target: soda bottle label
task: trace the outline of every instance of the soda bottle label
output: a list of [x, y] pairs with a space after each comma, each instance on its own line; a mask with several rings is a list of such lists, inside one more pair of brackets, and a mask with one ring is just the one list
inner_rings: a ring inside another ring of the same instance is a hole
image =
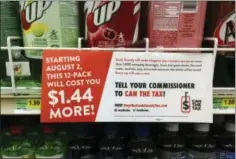
[[235, 159], [235, 154], [236, 156], [235, 152], [225, 152], [225, 159]]
[[216, 153], [216, 159], [235, 159], [235, 154], [236, 156], [235, 152], [230, 152], [222, 150], [217, 150]]
[[29, 155], [17, 156], [12, 157], [14, 156], [10, 156], [2, 155], [2, 159], [14, 159], [12, 158], [17, 159], [30, 159], [34, 158], [32, 154]]
[[[77, 40], [79, 36], [78, 15], [78, 9], [77, 2], [63, 2], [41, 1], [21, 1], [20, 3], [21, 9], [20, 13], [21, 17], [21, 21], [23, 32], [24, 47], [77, 47]], [[26, 57], [39, 59], [42, 58], [42, 51], [32, 50], [26, 50], [25, 53]]]
[[86, 16], [85, 19], [85, 35], [87, 42], [90, 47], [123, 47], [131, 45], [135, 43], [138, 39], [139, 22], [141, 2], [137, 1], [133, 2], [129, 1], [124, 2], [122, 1], [98, 1], [94, 2], [90, 1], [87, 1], [84, 6], [84, 11]]
[[52, 156], [45, 156], [37, 155], [36, 153], [35, 158], [38, 159], [47, 159], [45, 158], [50, 159], [63, 159], [64, 155], [63, 154], [59, 154]]
[[120, 157], [116, 156], [107, 156], [103, 158], [100, 159], [125, 159], [124, 156]]
[[152, 152], [150, 153], [132, 153], [129, 155], [128, 155], [127, 159], [145, 159], [143, 158], [148, 159], [158, 159], [157, 155], [155, 154], [157, 153]]
[[12, 147], [4, 148], [2, 151], [2, 159], [9, 159], [7, 158], [11, 159], [9, 158], [13, 159], [12, 158], [16, 159], [33, 158], [34, 154], [33, 156], [33, 149], [28, 148], [24, 146], [22, 148], [19, 146], [21, 146], [25, 143], [22, 143], [22, 145], [17, 145], [17, 143], [13, 149]]
[[143, 158], [148, 159], [159, 159], [156, 157], [147, 158], [143, 157], [136, 157], [138, 156], [134, 157], [128, 156], [127, 159], [145, 159]]
[[187, 158], [190, 159], [196, 159], [200, 158], [209, 159], [215, 159], [216, 157], [216, 156], [215, 152], [200, 152], [196, 151], [190, 150], [187, 152]]
[[174, 152], [164, 151], [160, 150], [159, 153], [160, 151], [160, 159], [186, 159], [186, 155], [185, 152]]
[[162, 2], [154, 1], [150, 3], [150, 8], [148, 20], [148, 36], [150, 40], [150, 47], [200, 47], [202, 40], [205, 18], [206, 2], [191, 1], [175, 2], [170, 2], [172, 3], [162, 1]]
[[[235, 45], [235, 15], [236, 17], [235, 10], [235, 1], [217, 1], [219, 2], [212, 1], [208, 1], [207, 8], [207, 20], [205, 21], [206, 25], [205, 30], [205, 37], [214, 37], [218, 39], [218, 46], [221, 47], [228, 47], [233, 48]], [[221, 51], [216, 54], [223, 55], [234, 55], [234, 52]], [[210, 42], [206, 47], [207, 47], [211, 46]], [[216, 72], [219, 70], [215, 71]]]
[[81, 157], [79, 158], [81, 159], [95, 159], [97, 158], [93, 155], [85, 155]]
[[214, 37], [218, 38], [219, 46], [234, 46], [235, 44], [235, 19], [236, 15], [234, 10], [233, 12], [225, 17], [219, 24], [216, 28], [215, 32], [214, 33]]
[[120, 151], [116, 152], [100, 152], [99, 157], [99, 159], [125, 159], [124, 154]]

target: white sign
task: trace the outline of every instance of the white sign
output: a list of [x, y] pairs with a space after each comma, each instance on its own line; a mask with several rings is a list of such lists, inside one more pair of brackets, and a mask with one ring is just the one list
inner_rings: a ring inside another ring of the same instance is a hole
[[213, 122], [213, 105], [212, 62], [212, 54], [184, 53], [146, 53], [134, 52], [114, 52], [112, 58], [104, 87], [102, 96], [95, 121], [119, 121], [142, 122]]
[[[134, 52], [120, 52], [94, 51], [60, 50], [58, 51], [46, 50], [43, 54], [42, 90], [41, 111], [41, 122], [124, 122], [193, 122], [208, 123], [213, 122], [213, 91], [212, 76], [213, 72], [212, 63], [213, 61], [212, 54], [188, 53], [156, 53]], [[29, 102], [30, 108], [36, 108], [38, 101]]]
[[[30, 70], [29, 62], [13, 62], [13, 71], [15, 76], [29, 76], [31, 75]], [[7, 76], [11, 76], [10, 62], [6, 62], [6, 66]]]

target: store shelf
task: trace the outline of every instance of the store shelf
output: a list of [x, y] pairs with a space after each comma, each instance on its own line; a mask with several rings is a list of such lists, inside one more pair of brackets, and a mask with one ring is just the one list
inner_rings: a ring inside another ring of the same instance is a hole
[[[39, 115], [40, 113], [40, 109], [28, 110], [17, 110], [17, 103], [21, 101], [34, 100], [38, 100], [40, 99], [40, 95], [22, 95], [16, 96], [12, 94], [7, 94], [9, 95], [4, 94], [6, 95], [1, 95], [1, 114], [4, 115]], [[214, 98], [235, 98], [235, 88], [214, 88], [213, 90], [213, 94]], [[227, 108], [223, 108], [223, 107], [219, 109], [214, 109], [214, 114], [235, 114], [235, 107]]]
[[235, 114], [235, 108], [233, 109], [214, 109], [213, 112], [214, 114], [219, 115], [226, 115]]
[[[214, 88], [213, 95], [214, 98], [220, 98], [224, 99], [229, 98], [235, 99], [235, 88]], [[214, 108], [213, 112], [215, 114], [235, 114], [235, 105], [234, 107], [226, 108], [228, 107], [215, 108]], [[217, 105], [215, 104], [214, 104], [214, 107]]]
[[[13, 71], [11, 73], [11, 87], [1, 87], [1, 114], [7, 115], [20, 114], [18, 115], [29, 114], [40, 114], [40, 107], [37, 109], [32, 109], [30, 110], [24, 109], [23, 103], [30, 100], [39, 100], [41, 97], [41, 87], [17, 87]], [[8, 45], [6, 46], [2, 46], [1, 49], [9, 51], [9, 61], [13, 67], [13, 62], [11, 54], [12, 49], [13, 50], [70, 50], [99, 50], [122, 51], [137, 51], [154, 53], [160, 51], [184, 51], [182, 52], [191, 51], [200, 51], [212, 53], [213, 57], [213, 63], [215, 60], [217, 51], [231, 51], [229, 52], [235, 51], [235, 48], [218, 48], [218, 42], [216, 38], [205, 38], [205, 40], [214, 42], [214, 48], [149, 48], [149, 39], [145, 39], [146, 48], [82, 48], [81, 45], [82, 38], [78, 38], [78, 48], [58, 48], [28, 47], [24, 47], [12, 46], [11, 41], [15, 39], [20, 39], [20, 37], [8, 37], [7, 41]], [[213, 88], [213, 97], [222, 99], [229, 98], [235, 98], [235, 88]], [[221, 101], [217, 100], [219, 101], [216, 105], [214, 102], [214, 114], [235, 114], [235, 105], [228, 106], [230, 107], [225, 106], [221, 106]], [[21, 105], [20, 110], [18, 106], [19, 102]], [[213, 67], [214, 69], [214, 64]]]
[[39, 115], [40, 113], [40, 109], [36, 109], [32, 110], [26, 109], [25, 110], [21, 109], [22, 110], [17, 109], [17, 104], [21, 101], [25, 101], [35, 99], [40, 100], [40, 96], [34, 95], [24, 95], [19, 96], [11, 95], [1, 95], [1, 111], [1, 115]]
[[[33, 95], [40, 96], [41, 90], [41, 88], [39, 87], [17, 87], [16, 89], [17, 91], [15, 92], [20, 92], [21, 95]], [[12, 94], [13, 91], [11, 87], [1, 87], [1, 94], [5, 95], [9, 95]]]

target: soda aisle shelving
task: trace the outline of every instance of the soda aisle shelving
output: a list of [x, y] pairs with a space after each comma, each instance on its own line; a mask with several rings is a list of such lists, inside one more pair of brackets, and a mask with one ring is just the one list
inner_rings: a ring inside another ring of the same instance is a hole
[[[1, 90], [1, 109], [0, 111], [2, 115], [38, 115], [40, 114], [40, 110], [41, 88], [37, 87], [30, 88], [22, 87], [18, 87], [16, 88], [15, 84], [16, 83], [12, 83], [12, 87], [2, 87]], [[235, 88], [231, 87], [220, 87], [218, 88], [213, 88], [213, 94], [214, 100], [213, 98], [214, 111], [213, 109], [214, 114], [235, 114]], [[206, 51], [212, 51], [213, 53], [213, 59], [218, 50], [219, 51], [226, 51], [235, 52], [235, 48], [218, 48], [218, 45], [215, 44], [214, 48], [169, 48], [165, 50], [174, 51], [178, 50], [185, 51], [199, 51], [197, 50]], [[30, 110], [29, 108], [28, 111], [26, 106], [24, 111], [16, 111], [16, 107], [22, 102], [26, 104], [26, 105], [30, 102], [36, 102], [35, 107], [33, 105]], [[13, 50], [38, 49], [44, 49], [42, 48], [38, 48], [18, 47], [12, 46], [9, 43], [8, 47], [4, 46], [1, 47], [1, 49], [10, 51]], [[158, 49], [154, 49], [148, 48], [148, 41], [146, 41], [146, 48], [140, 49], [141, 48], [123, 49], [128, 51], [133, 50], [135, 51], [140, 50], [144, 52], [144, 53], [148, 51], [154, 51], [153, 53], [158, 50]], [[228, 100], [233, 100], [234, 103], [231, 103], [231, 106], [226, 107], [221, 104], [224, 102], [228, 102]], [[81, 38], [79, 38], [78, 41], [78, 48], [81, 49]], [[14, 79], [13, 74], [15, 73], [11, 73], [13, 82], [14, 82], [15, 82]], [[159, 47], [160, 52], [166, 49], [160, 48]], [[12, 62], [12, 57], [9, 56], [10, 62]], [[9, 38], [8, 42], [11, 43], [11, 38]], [[22, 93], [17, 93], [17, 90], [21, 92]], [[91, 48], [86, 48], [87, 51]], [[96, 51], [96, 48], [91, 49]], [[62, 49], [68, 49], [66, 48], [59, 48]], [[72, 49], [78, 49], [76, 48], [69, 48]], [[106, 48], [106, 50], [110, 50], [108, 49]], [[17, 37], [14, 38], [17, 39]]]
[[236, 90], [234, 84], [235, 68], [235, 38], [234, 3], [213, 3], [202, 1], [157, 2], [127, 1], [88, 1], [74, 2], [28, 1], [14, 2], [1, 2], [1, 32], [2, 36], [0, 62], [0, 158], [59, 158], [63, 159], [72, 158], [95, 158], [134, 159], [140, 158], [151, 159], [190, 158], [230, 158], [235, 156], [235, 134]]
[[[186, 13], [193, 13], [195, 18], [191, 20], [190, 19], [178, 18], [184, 20], [177, 23], [184, 25], [184, 21], [188, 21], [185, 30], [193, 30], [192, 40], [187, 40], [183, 38], [188, 45], [186, 46], [200, 47], [202, 41], [196, 38], [199, 34], [201, 37], [215, 37], [215, 40], [219, 40], [219, 45], [215, 42], [214, 48], [167, 48], [148, 48], [151, 44], [156, 37], [152, 37], [152, 35], [157, 35], [157, 32], [150, 28], [148, 24], [152, 24], [154, 21], [159, 20], [164, 22], [163, 17], [159, 19], [153, 16], [155, 12], [147, 10], [148, 6], [148, 2], [142, 4], [137, 1], [128, 7], [129, 10], [134, 10], [130, 16], [125, 14], [129, 19], [124, 18], [124, 10], [116, 10], [122, 7], [114, 7], [119, 15], [113, 18], [119, 25], [123, 25], [120, 20], [125, 23], [133, 20], [132, 25], [126, 25], [124, 29], [117, 28], [121, 34], [121, 43], [124, 39], [127, 43], [134, 40], [138, 44], [140, 39], [146, 37], [150, 37], [150, 45], [146, 43], [146, 47], [142, 48], [128, 48], [114, 49], [112, 50], [134, 51], [151, 52], [155, 53], [155, 51], [180, 51], [199, 52], [204, 51], [213, 53], [213, 57], [214, 61], [218, 52], [235, 52], [235, 48], [221, 48], [231, 46], [234, 38], [227, 37], [227, 45], [222, 46], [221, 37], [215, 36], [213, 30], [218, 29], [224, 25], [214, 24], [217, 20], [221, 21], [230, 15], [234, 8], [234, 4], [227, 3], [223, 4], [217, 3], [208, 5], [204, 2], [201, 2], [202, 4], [194, 2], [183, 2], [181, 11], [180, 9], [180, 4], [170, 6], [167, 10], [175, 8], [172, 16], [176, 17], [175, 13], [179, 12], [181, 17]], [[46, 10], [41, 9], [41, 13], [31, 17], [32, 10], [36, 9], [24, 2], [19, 5], [16, 5], [20, 12], [15, 12], [7, 5], [2, 5], [5, 11], [10, 11], [5, 13], [7, 17], [12, 17], [22, 23], [17, 23], [16, 20], [15, 32], [10, 35], [7, 31], [7, 27], [10, 25], [2, 26], [6, 28], [6, 35], [4, 35], [4, 41], [6, 46], [1, 46], [1, 50], [5, 50], [6, 56], [8, 51], [9, 64], [10, 70], [12, 70], [12, 64], [13, 60], [11, 51], [14, 50], [32, 50], [34, 49], [39, 50], [48, 49], [37, 47], [40, 46], [59, 46], [58, 45], [26, 45], [26, 40], [29, 44], [32, 39], [28, 36], [32, 34], [36, 37], [43, 35], [44, 39], [49, 34], [45, 32], [51, 25], [54, 29], [50, 32], [55, 33], [55, 29], [54, 26], [63, 24], [65, 28], [76, 29], [70, 35], [69, 32], [65, 32], [66, 37], [69, 37], [73, 35], [73, 43], [73, 47], [76, 47], [77, 43], [77, 38], [84, 35], [86, 42], [90, 47], [87, 33], [91, 32], [93, 34], [97, 27], [93, 24], [92, 17], [94, 13], [93, 9], [89, 9], [85, 7], [95, 8], [95, 3], [87, 4], [84, 2], [80, 2], [80, 4], [71, 3], [67, 5], [63, 3], [61, 7], [65, 10], [61, 15], [59, 9], [54, 9], [59, 7], [58, 5], [53, 9]], [[11, 82], [8, 87], [1, 87], [1, 102], [0, 113], [3, 115], [40, 114], [40, 110], [41, 88], [37, 87], [16, 87], [15, 77], [13, 71], [10, 71], [10, 78]], [[212, 89], [214, 105], [214, 114], [235, 114], [235, 87], [221, 87]], [[99, 23], [103, 26], [106, 20], [106, 25], [110, 26], [115, 25], [107, 18], [110, 17], [110, 19], [115, 11], [103, 18], [99, 18], [100, 14], [97, 14], [96, 20], [101, 19]], [[137, 37], [128, 33], [130, 37], [136, 37], [134, 38], [123, 39], [123, 33], [126, 32], [127, 28], [138, 32]], [[78, 40], [78, 48], [61, 48], [59, 49], [67, 49], [76, 50], [82, 46], [81, 39], [80, 37]], [[114, 32], [108, 29], [106, 32], [106, 38], [112, 38]], [[19, 40], [23, 40], [15, 46], [11, 46], [11, 40]], [[216, 16], [210, 12], [212, 10], [211, 6], [219, 11]], [[40, 29], [31, 30], [29, 35], [25, 34], [31, 26]], [[31, 19], [29, 24], [25, 15], [30, 15]], [[50, 19], [54, 18], [59, 23], [51, 23]], [[18, 47], [25, 41], [23, 46], [38, 46], [36, 47]], [[222, 6], [228, 9], [224, 12], [220, 11]], [[26, 7], [30, 8], [30, 13], [26, 14]], [[33, 25], [37, 19], [40, 25]], [[174, 29], [171, 27], [167, 28], [167, 32]], [[21, 107], [22, 112], [18, 110], [16, 111], [17, 107]], [[56, 35], [52, 34], [54, 38], [51, 39], [57, 40]], [[29, 103], [35, 103], [30, 109]], [[164, 34], [158, 38], [162, 38], [164, 42]], [[191, 35], [187, 31], [185, 35], [181, 36]], [[82, 48], [85, 50], [91, 50], [91, 48]], [[27, 60], [32, 60], [32, 57], [27, 57]], [[230, 102], [226, 107], [223, 102], [229, 103]], [[44, 4], [50, 6], [51, 2]], [[166, 44], [173, 41], [169, 39]], [[228, 28], [233, 28], [234, 23]], [[44, 16], [38, 17], [36, 16], [44, 14]], [[63, 41], [68, 38], [62, 37]], [[10, 16], [11, 10], [14, 14]], [[230, 29], [231, 33], [235, 29]], [[117, 6], [121, 5], [118, 1]], [[43, 25], [48, 23], [50, 26]], [[174, 18], [173, 22], [178, 20]], [[19, 36], [17, 37], [8, 37], [10, 36]], [[109, 48], [105, 48], [104, 50], [109, 50]], [[60, 16], [64, 17], [60, 20]], [[168, 23], [164, 24], [168, 27]], [[159, 7], [164, 9], [164, 6]], [[156, 5], [154, 2], [152, 5]], [[40, 5], [34, 5], [35, 7]], [[38, 56], [36, 59], [40, 59]], [[99, 12], [101, 8], [97, 11]], [[174, 45], [169, 45], [173, 47]], [[233, 16], [228, 17], [232, 18]], [[179, 46], [183, 45], [175, 45]]]
[[[40, 113], [40, 109], [32, 110], [27, 112], [27, 110], [21, 113], [17, 113], [15, 112], [17, 101], [23, 100], [27, 101], [28, 100], [40, 100], [40, 95], [17, 95], [17, 96], [13, 94], [1, 94], [1, 114], [4, 115], [25, 115], [23, 114], [32, 115], [39, 115]], [[235, 98], [235, 88], [214, 88], [213, 91], [214, 98], [225, 99], [231, 98]], [[215, 113], [213, 114], [235, 114], [235, 107], [231, 107], [233, 108], [224, 108], [226, 109], [220, 108], [214, 108], [213, 112]]]

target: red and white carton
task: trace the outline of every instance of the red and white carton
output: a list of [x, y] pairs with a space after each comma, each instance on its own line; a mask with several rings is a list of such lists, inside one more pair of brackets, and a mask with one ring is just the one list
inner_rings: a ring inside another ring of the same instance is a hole
[[195, 1], [173, 2], [175, 1], [170, 2], [162, 1], [163, 2], [154, 1], [149, 3], [148, 24], [148, 36], [150, 40], [150, 47], [190, 47], [188, 48], [195, 47], [201, 47], [203, 36], [205, 19], [206, 9], [207, 2], [199, 1]]
[[121, 1], [87, 1], [84, 6], [85, 18], [85, 37], [87, 41], [87, 45], [90, 47], [128, 47], [136, 43], [138, 39], [140, 13], [141, 3], [140, 1], [125, 1], [127, 2]]

